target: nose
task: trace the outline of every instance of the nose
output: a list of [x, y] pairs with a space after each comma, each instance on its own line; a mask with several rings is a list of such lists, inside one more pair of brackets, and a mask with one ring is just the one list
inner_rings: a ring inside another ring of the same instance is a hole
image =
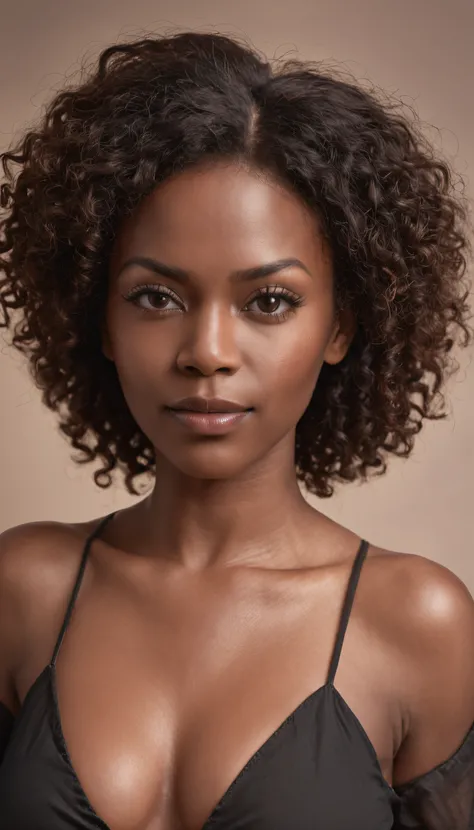
[[236, 338], [236, 319], [228, 308], [224, 308], [222, 304], [214, 304], [201, 309], [188, 317], [184, 325], [185, 334], [183, 343], [177, 356], [177, 365], [180, 371], [189, 374], [196, 374], [211, 376], [218, 371], [233, 374], [237, 371], [240, 365], [240, 355]]

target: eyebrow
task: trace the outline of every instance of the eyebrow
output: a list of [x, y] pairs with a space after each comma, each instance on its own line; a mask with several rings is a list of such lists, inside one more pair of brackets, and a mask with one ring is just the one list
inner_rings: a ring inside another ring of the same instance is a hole
[[[287, 258], [246, 269], [238, 270], [231, 272], [230, 279], [233, 281], [245, 281], [263, 278], [270, 275], [291, 267], [298, 267], [304, 269], [311, 277], [311, 273], [301, 260], [294, 258]], [[190, 274], [184, 270], [175, 266], [170, 266], [151, 258], [147, 257], [137, 256], [127, 260], [119, 270], [118, 276], [128, 267], [132, 265], [139, 265], [159, 275], [174, 279], [179, 282], [185, 283], [189, 282]]]

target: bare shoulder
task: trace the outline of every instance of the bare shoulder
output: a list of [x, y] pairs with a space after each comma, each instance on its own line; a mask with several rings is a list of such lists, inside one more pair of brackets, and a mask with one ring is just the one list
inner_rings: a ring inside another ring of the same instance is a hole
[[70, 524], [53, 521], [40, 521], [18, 525], [5, 530], [0, 536], [0, 591], [6, 596], [20, 599], [38, 591], [48, 590], [54, 593], [55, 585], [61, 588], [64, 579], [68, 580], [71, 573], [77, 565], [77, 558], [88, 532], [88, 528], [92, 528], [95, 522]]
[[447, 567], [419, 555], [375, 549], [367, 561], [367, 607], [375, 625], [383, 628], [384, 640], [394, 656], [393, 675], [400, 683], [401, 697], [400, 702], [405, 726], [403, 742], [394, 767], [394, 780], [400, 783], [422, 774], [449, 758], [460, 745], [474, 722], [474, 600], [468, 588], [460, 578]]
[[387, 622], [395, 634], [406, 635], [413, 649], [424, 648], [431, 639], [440, 650], [443, 643], [452, 647], [452, 638], [455, 634], [462, 649], [470, 645], [474, 659], [473, 637], [474, 633], [474, 600], [466, 584], [448, 567], [420, 555], [375, 548], [369, 558], [368, 579], [370, 592], [377, 610], [379, 606], [383, 605]]
[[51, 521], [42, 521], [22, 524], [7, 529], [0, 536], [0, 699], [12, 708], [17, 707], [18, 701], [13, 700], [12, 678], [18, 674], [25, 662], [34, 661], [34, 652], [50, 648], [52, 635], [56, 630], [76, 574], [85, 539], [96, 522], [72, 524]]
[[377, 633], [387, 652], [395, 654], [397, 661], [395, 677], [405, 683], [401, 674], [408, 675], [412, 685], [420, 687], [423, 680], [430, 682], [452, 672], [460, 694], [463, 685], [467, 696], [470, 692], [474, 707], [474, 600], [467, 586], [453, 571], [437, 562], [413, 553], [406, 553], [370, 546], [357, 591], [360, 611], [369, 630]]

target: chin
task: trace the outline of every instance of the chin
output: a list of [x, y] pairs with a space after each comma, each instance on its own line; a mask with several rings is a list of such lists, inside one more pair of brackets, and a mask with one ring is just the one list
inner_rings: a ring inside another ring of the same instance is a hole
[[252, 459], [247, 459], [244, 454], [235, 447], [231, 448], [217, 445], [213, 440], [204, 442], [198, 447], [191, 448], [188, 446], [184, 452], [171, 455], [168, 448], [166, 455], [162, 453], [166, 457], [169, 464], [177, 469], [183, 474], [194, 478], [206, 480], [224, 480], [237, 477], [246, 471], [252, 463]]

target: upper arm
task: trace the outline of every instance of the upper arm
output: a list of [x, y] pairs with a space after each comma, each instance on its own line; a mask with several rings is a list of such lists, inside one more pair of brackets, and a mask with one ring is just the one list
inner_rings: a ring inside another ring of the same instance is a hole
[[404, 630], [406, 639], [402, 646], [408, 658], [406, 665], [406, 699], [407, 727], [406, 734], [394, 762], [393, 778], [394, 786], [399, 786], [428, 772], [452, 757], [462, 744], [474, 722], [474, 600], [464, 583], [448, 569], [423, 557], [407, 556], [405, 565], [403, 597], [400, 610], [405, 620]]
[[[15, 665], [19, 657], [19, 653], [22, 636], [21, 590], [19, 584], [18, 562], [15, 554], [18, 547], [19, 528], [15, 528], [0, 534], [0, 703], [13, 714], [18, 706], [13, 681]], [[6, 717], [3, 709], [1, 722], [5, 723]]]
[[15, 560], [15, 554], [18, 533], [11, 530], [0, 535], [0, 763], [14, 722], [14, 715], [18, 708], [18, 703], [14, 685], [14, 670], [19, 657], [20, 645], [22, 641], [22, 629], [23, 619], [18, 582], [18, 564]]
[[15, 718], [20, 708], [20, 703], [16, 682], [21, 674], [25, 679], [37, 671], [37, 664], [49, 658], [57, 631], [58, 622], [64, 611], [64, 603], [77, 564], [75, 555], [69, 555], [77, 546], [77, 537], [68, 526], [52, 522], [38, 522], [16, 526], [0, 534], [0, 760]]

